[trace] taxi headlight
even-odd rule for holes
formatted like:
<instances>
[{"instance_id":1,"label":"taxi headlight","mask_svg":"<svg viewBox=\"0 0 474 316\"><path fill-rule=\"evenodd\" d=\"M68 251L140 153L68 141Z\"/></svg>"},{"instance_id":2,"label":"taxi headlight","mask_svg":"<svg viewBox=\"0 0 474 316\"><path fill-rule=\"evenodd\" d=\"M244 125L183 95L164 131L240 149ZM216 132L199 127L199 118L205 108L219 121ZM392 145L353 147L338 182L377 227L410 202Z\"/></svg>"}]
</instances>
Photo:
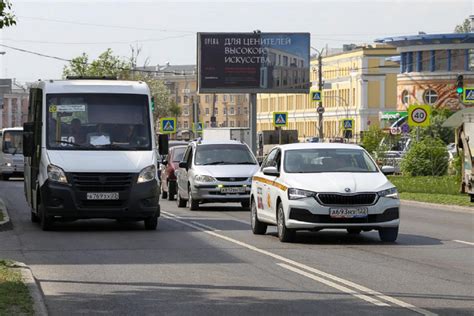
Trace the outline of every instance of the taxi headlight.
<instances>
[{"instance_id":1,"label":"taxi headlight","mask_svg":"<svg viewBox=\"0 0 474 316\"><path fill-rule=\"evenodd\" d=\"M289 189L288 190L288 198L291 200L295 200L305 198L312 197L316 196L317 193L315 192L299 189L291 188Z\"/></svg>"},{"instance_id":2,"label":"taxi headlight","mask_svg":"<svg viewBox=\"0 0 474 316\"><path fill-rule=\"evenodd\" d=\"M139 175L137 181L137 183L144 183L149 182L157 178L157 174L155 165L150 165L142 170Z\"/></svg>"},{"instance_id":3,"label":"taxi headlight","mask_svg":"<svg viewBox=\"0 0 474 316\"><path fill-rule=\"evenodd\" d=\"M217 182L217 181L214 177L207 175L196 175L194 178L195 181L197 182L206 183L210 183Z\"/></svg>"},{"instance_id":4,"label":"taxi headlight","mask_svg":"<svg viewBox=\"0 0 474 316\"><path fill-rule=\"evenodd\" d=\"M399 197L397 189L395 187L391 187L393 188L388 189L378 192L378 195L381 197L396 199L399 199Z\"/></svg>"},{"instance_id":5,"label":"taxi headlight","mask_svg":"<svg viewBox=\"0 0 474 316\"><path fill-rule=\"evenodd\" d=\"M60 167L50 164L47 168L48 179L55 182L67 184L68 182L64 172Z\"/></svg>"}]
</instances>

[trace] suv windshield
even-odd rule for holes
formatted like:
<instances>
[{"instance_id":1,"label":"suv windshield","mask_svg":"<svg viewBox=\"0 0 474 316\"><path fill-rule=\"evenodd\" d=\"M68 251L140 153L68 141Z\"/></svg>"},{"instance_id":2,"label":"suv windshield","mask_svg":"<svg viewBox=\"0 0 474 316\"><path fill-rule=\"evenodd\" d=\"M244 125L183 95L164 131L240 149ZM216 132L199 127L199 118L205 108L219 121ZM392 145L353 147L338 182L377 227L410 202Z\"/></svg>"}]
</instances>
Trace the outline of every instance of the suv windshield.
<instances>
[{"instance_id":1,"label":"suv windshield","mask_svg":"<svg viewBox=\"0 0 474 316\"><path fill-rule=\"evenodd\" d=\"M22 134L23 135L21 131L5 131L3 134L3 143L2 148L4 153L17 154L22 154L23 152L23 144L22 146L23 138Z\"/></svg>"},{"instance_id":2,"label":"suv windshield","mask_svg":"<svg viewBox=\"0 0 474 316\"><path fill-rule=\"evenodd\" d=\"M210 145L198 145L196 150L195 163L197 165L223 165L246 164L257 164L250 151L247 146L243 145L235 144L214 144Z\"/></svg>"},{"instance_id":3,"label":"suv windshield","mask_svg":"<svg viewBox=\"0 0 474 316\"><path fill-rule=\"evenodd\" d=\"M378 169L369 156L365 151L357 149L302 149L300 150L289 150L285 152L284 167L285 172L290 173L308 173L331 172L378 172Z\"/></svg>"},{"instance_id":4,"label":"suv windshield","mask_svg":"<svg viewBox=\"0 0 474 316\"><path fill-rule=\"evenodd\" d=\"M47 110L48 114L47 127L47 144L49 149L66 150L151 150L151 144L150 124L147 95L121 94L83 94L47 94Z\"/></svg>"}]
</instances>

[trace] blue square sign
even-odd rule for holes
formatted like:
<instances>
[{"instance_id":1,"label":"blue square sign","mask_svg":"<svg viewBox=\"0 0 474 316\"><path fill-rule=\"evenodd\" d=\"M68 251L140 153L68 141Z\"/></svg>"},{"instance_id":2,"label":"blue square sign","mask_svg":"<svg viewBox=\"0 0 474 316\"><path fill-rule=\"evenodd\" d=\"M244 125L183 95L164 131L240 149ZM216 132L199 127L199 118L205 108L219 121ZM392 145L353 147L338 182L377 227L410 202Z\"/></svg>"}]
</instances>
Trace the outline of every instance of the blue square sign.
<instances>
[{"instance_id":1,"label":"blue square sign","mask_svg":"<svg viewBox=\"0 0 474 316\"><path fill-rule=\"evenodd\" d=\"M464 89L463 98L463 102L466 103L474 103L474 88L472 87L468 87Z\"/></svg>"}]
</instances>

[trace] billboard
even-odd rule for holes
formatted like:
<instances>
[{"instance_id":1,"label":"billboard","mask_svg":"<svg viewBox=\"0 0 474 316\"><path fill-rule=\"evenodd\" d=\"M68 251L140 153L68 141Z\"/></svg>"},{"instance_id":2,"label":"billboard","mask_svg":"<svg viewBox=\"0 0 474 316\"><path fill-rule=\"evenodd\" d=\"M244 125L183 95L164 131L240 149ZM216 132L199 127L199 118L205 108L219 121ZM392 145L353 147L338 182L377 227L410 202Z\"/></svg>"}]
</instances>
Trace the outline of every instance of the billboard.
<instances>
[{"instance_id":1,"label":"billboard","mask_svg":"<svg viewBox=\"0 0 474 316\"><path fill-rule=\"evenodd\" d=\"M310 33L198 33L198 85L199 93L309 93L310 85L309 73L310 59Z\"/></svg>"}]
</instances>

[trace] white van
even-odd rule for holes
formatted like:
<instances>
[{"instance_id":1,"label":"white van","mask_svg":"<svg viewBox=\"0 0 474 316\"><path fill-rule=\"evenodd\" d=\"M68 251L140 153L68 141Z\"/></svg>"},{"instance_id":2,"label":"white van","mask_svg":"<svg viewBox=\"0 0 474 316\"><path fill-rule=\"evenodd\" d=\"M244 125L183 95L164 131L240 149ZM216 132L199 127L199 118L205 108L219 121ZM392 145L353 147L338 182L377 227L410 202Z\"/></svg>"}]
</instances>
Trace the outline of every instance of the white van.
<instances>
[{"instance_id":1,"label":"white van","mask_svg":"<svg viewBox=\"0 0 474 316\"><path fill-rule=\"evenodd\" d=\"M22 146L23 138L23 128L19 127L15 127L13 128L7 128L0 130L0 178L3 180L7 180L11 177L23 177L24 166L23 149L23 144Z\"/></svg>"},{"instance_id":2,"label":"white van","mask_svg":"<svg viewBox=\"0 0 474 316\"><path fill-rule=\"evenodd\" d=\"M28 122L24 124L25 194L31 209L31 220L39 223L44 231L50 229L55 221L97 218L105 218L123 220L144 220L146 229L155 230L160 213L159 200L159 182L157 174L157 157L149 89L145 82L106 80L86 80L76 79L39 81L33 84L30 90Z\"/></svg>"}]
</instances>

